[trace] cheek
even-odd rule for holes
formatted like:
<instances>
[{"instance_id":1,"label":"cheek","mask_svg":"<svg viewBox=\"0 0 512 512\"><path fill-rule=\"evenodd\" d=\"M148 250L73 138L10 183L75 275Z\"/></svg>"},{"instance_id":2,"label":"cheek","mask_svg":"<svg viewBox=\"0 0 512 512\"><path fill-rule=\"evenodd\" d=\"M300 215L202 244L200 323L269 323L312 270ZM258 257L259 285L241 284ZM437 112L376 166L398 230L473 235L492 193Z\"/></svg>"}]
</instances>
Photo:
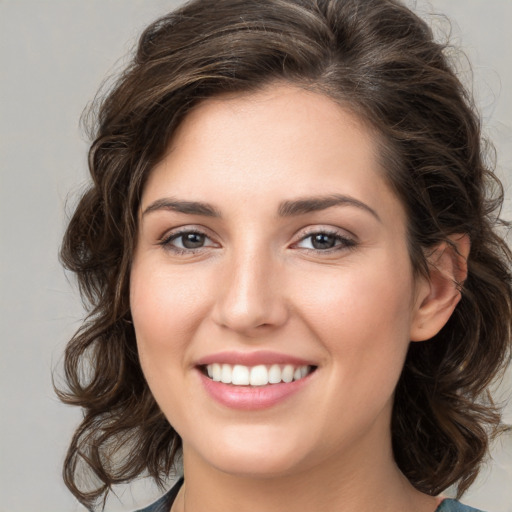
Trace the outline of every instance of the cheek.
<instances>
[{"instance_id":1,"label":"cheek","mask_svg":"<svg viewBox=\"0 0 512 512\"><path fill-rule=\"evenodd\" d=\"M411 304L413 296L413 279L408 258L393 258L374 258L372 265L360 265L357 270L343 270L323 276L319 275L302 302L304 314L310 328L323 343L330 355L338 377L344 381L349 380L353 386L358 386L362 393L366 389L372 391L381 386L391 393L400 374L410 341L409 337L411 321Z\"/></svg>"},{"instance_id":2,"label":"cheek","mask_svg":"<svg viewBox=\"0 0 512 512\"><path fill-rule=\"evenodd\" d=\"M139 263L135 260L130 279L130 304L142 368L149 382L158 377L160 373L165 374L165 378L172 376L171 367L187 365L186 344L187 334L191 332L200 320L202 311L200 297L201 292L197 280L180 278L178 273L172 274L157 264Z\"/></svg>"},{"instance_id":3,"label":"cheek","mask_svg":"<svg viewBox=\"0 0 512 512\"><path fill-rule=\"evenodd\" d=\"M190 367L189 341L204 315L204 310L201 306L201 289L196 280L184 277L179 273L172 273L164 266L146 261L140 263L135 260L130 277L130 303L140 362L145 378L152 393L168 420L179 433L183 430L182 420L188 416L188 405L193 398L189 395L190 384L182 379L190 377L190 372L185 371Z\"/></svg>"},{"instance_id":4,"label":"cheek","mask_svg":"<svg viewBox=\"0 0 512 512\"><path fill-rule=\"evenodd\" d=\"M413 295L413 278L407 260L402 264L384 260L376 260L370 264L354 269L342 269L338 271L315 275L314 283L309 279L312 286L304 287L302 303L312 323L319 327L323 326L330 331L356 332L360 338L365 333L372 334L377 337L386 332L395 330L402 331L407 330L410 323Z\"/></svg>"}]
</instances>

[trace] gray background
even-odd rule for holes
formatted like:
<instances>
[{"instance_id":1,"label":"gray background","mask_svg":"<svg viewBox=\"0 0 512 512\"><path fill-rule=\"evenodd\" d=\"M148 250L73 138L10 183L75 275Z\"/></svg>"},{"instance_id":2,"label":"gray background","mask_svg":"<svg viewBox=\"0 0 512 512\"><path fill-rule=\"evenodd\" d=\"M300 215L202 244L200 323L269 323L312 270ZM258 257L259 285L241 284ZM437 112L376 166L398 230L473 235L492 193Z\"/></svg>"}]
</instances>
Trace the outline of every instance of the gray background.
<instances>
[{"instance_id":1,"label":"gray background","mask_svg":"<svg viewBox=\"0 0 512 512\"><path fill-rule=\"evenodd\" d=\"M76 290L68 281L57 260L57 252L66 221L66 201L68 211L86 178L86 142L77 124L82 110L92 98L103 79L121 67L140 30L150 21L180 2L167 0L0 0L0 237L2 248L0 259L1 306L0 311L0 512L25 512L31 509L54 512L82 510L61 483L60 470L67 443L81 413L59 404L52 390L51 371L58 365L66 342L78 326L83 311ZM512 49L512 0L434 0L417 2L417 10L442 26L446 23L429 12L445 12L453 21L453 43L464 48L472 63L476 84L475 94L483 114L485 131L495 142L498 152L498 171L505 183L508 197L503 216L512 220L512 69L509 63ZM510 434L497 444L493 450L494 458L464 501L492 512L512 512L512 440ZM131 506L151 501L157 492L153 487L142 484L119 490L119 499L110 499L109 510L128 510ZM512 424L512 409L509 405L506 418ZM463 63L462 74L469 77L468 67ZM502 389L511 391L511 380Z\"/></svg>"}]
</instances>

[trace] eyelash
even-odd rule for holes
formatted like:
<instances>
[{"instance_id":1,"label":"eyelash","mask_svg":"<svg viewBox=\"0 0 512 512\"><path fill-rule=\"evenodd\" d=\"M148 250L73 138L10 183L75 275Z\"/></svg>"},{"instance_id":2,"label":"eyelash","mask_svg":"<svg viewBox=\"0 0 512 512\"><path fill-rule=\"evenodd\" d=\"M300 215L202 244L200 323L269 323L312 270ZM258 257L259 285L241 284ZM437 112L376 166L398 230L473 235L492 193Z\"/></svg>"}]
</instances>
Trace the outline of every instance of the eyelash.
<instances>
[{"instance_id":1,"label":"eyelash","mask_svg":"<svg viewBox=\"0 0 512 512\"><path fill-rule=\"evenodd\" d=\"M159 244L167 250L171 251L178 255L193 254L198 252L202 250L206 247L209 247L210 245L203 246L198 248L184 248L178 247L172 244L172 242L179 239L184 237L186 235L197 235L209 240L209 238L207 234L200 230L187 228L167 235L163 239L159 241Z\"/></svg>"},{"instance_id":2,"label":"eyelash","mask_svg":"<svg viewBox=\"0 0 512 512\"><path fill-rule=\"evenodd\" d=\"M356 239L341 235L337 230L323 229L314 229L302 236L299 241L292 244L295 246L309 239L312 241L314 236L321 235L333 237L335 245L333 247L325 249L305 248L302 249L316 253L326 254L339 251L354 249L357 245Z\"/></svg>"},{"instance_id":3,"label":"eyelash","mask_svg":"<svg viewBox=\"0 0 512 512\"><path fill-rule=\"evenodd\" d=\"M324 254L338 251L354 249L357 245L356 240L342 235L338 232L334 230L324 229L315 229L305 234L296 242L292 244L292 247L298 247L299 244L315 236L322 235L334 238L334 246L326 249L303 248L305 251ZM210 240L207 234L200 230L187 228L170 234L164 237L158 244L168 250L178 255L195 254L205 249L205 248L214 246L214 243L196 248L192 248L178 247L172 244L172 242L182 238L182 244L184 235L197 235L202 237L206 240Z\"/></svg>"}]
</instances>

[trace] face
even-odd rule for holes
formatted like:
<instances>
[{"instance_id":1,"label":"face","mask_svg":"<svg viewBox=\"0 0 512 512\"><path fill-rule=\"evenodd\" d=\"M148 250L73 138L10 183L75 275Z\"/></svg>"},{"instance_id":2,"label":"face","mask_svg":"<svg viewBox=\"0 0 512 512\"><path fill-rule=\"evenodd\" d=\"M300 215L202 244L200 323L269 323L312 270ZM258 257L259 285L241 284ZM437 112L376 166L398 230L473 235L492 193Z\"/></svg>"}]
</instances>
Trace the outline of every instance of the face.
<instances>
[{"instance_id":1,"label":"face","mask_svg":"<svg viewBox=\"0 0 512 512\"><path fill-rule=\"evenodd\" d=\"M402 206L388 186L377 160L375 137L358 119L325 96L281 84L253 94L221 97L205 101L186 118L172 140L167 155L150 174L141 202L139 235L131 275L131 307L142 368L152 392L169 421L183 439L184 459L229 473L249 475L284 475L351 457L372 456L389 443L393 393L402 368L416 314L417 292L406 244L406 220Z\"/></svg>"}]
</instances>

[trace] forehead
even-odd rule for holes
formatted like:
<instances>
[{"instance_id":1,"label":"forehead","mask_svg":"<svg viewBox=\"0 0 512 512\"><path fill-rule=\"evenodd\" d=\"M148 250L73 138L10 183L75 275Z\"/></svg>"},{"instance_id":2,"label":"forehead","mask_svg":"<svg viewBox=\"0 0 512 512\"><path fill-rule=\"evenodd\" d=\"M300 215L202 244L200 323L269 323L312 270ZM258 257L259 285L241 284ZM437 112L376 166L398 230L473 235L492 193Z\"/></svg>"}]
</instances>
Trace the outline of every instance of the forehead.
<instances>
[{"instance_id":1,"label":"forehead","mask_svg":"<svg viewBox=\"0 0 512 512\"><path fill-rule=\"evenodd\" d=\"M145 187L142 206L164 194L183 197L187 199L217 201L232 204L235 197L241 195L252 205L276 203L295 197L339 193L376 204L392 198L380 162L377 135L354 114L325 95L288 85L275 85L254 93L222 95L202 102L190 112L175 132L165 156L152 172Z\"/></svg>"},{"instance_id":2,"label":"forehead","mask_svg":"<svg viewBox=\"0 0 512 512\"><path fill-rule=\"evenodd\" d=\"M220 95L203 101L194 107L174 133L169 148L170 152L186 145L199 145L206 142L219 145L219 150L225 145L238 144L246 148L247 135L256 143L260 142L262 146L271 138L274 146L284 151L291 148L299 155L301 146L306 152L314 142L317 149L316 154L323 151L329 153L332 148L332 143L340 143L340 137L345 139L354 137L367 144L368 156L375 157L377 135L358 117L326 95L283 83L276 83L268 86L256 92L249 92ZM243 125L246 130L238 130ZM309 143L303 146L304 141Z\"/></svg>"}]
</instances>

